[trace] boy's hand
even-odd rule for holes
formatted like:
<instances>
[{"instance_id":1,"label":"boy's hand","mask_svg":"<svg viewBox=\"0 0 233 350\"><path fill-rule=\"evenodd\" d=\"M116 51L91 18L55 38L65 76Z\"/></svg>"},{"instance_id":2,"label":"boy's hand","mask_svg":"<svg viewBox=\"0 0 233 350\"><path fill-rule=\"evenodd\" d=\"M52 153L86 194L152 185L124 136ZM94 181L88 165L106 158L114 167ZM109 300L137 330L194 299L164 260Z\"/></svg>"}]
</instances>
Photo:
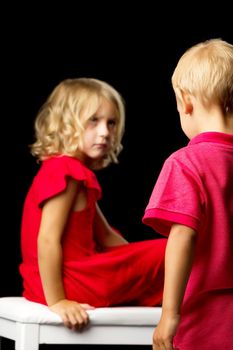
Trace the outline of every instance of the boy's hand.
<instances>
[{"instance_id":1,"label":"boy's hand","mask_svg":"<svg viewBox=\"0 0 233 350\"><path fill-rule=\"evenodd\" d=\"M49 307L50 310L60 315L62 319L65 326L71 329L81 329L87 325L89 321L89 318L87 313L86 310L90 310L95 308L94 307L88 304L79 304L78 302L70 300L64 299L57 302L57 303L50 306Z\"/></svg>"},{"instance_id":2,"label":"boy's hand","mask_svg":"<svg viewBox=\"0 0 233 350\"><path fill-rule=\"evenodd\" d=\"M161 319L153 334L153 350L161 350L159 349L168 350L175 350L175 349L172 344L173 344L173 338L175 334L180 320L180 316L178 315L162 315Z\"/></svg>"}]
</instances>

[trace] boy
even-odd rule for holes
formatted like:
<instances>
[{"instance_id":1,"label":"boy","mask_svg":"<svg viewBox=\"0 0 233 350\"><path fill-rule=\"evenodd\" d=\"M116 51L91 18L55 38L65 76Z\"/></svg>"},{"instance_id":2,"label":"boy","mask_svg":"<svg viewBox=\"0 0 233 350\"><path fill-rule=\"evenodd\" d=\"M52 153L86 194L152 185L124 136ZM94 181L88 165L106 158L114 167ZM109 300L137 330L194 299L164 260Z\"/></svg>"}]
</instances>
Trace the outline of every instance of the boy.
<instances>
[{"instance_id":1,"label":"boy","mask_svg":"<svg viewBox=\"0 0 233 350\"><path fill-rule=\"evenodd\" d=\"M233 349L233 279L232 266L233 238L233 45L220 39L213 39L194 46L185 52L178 63L172 77L172 83L176 98L182 130L190 140L189 144L171 155L165 162L154 188L142 221L164 235L169 236L165 259L165 280L161 320L154 332L153 341L153 350L163 349L196 350Z\"/></svg>"}]
</instances>

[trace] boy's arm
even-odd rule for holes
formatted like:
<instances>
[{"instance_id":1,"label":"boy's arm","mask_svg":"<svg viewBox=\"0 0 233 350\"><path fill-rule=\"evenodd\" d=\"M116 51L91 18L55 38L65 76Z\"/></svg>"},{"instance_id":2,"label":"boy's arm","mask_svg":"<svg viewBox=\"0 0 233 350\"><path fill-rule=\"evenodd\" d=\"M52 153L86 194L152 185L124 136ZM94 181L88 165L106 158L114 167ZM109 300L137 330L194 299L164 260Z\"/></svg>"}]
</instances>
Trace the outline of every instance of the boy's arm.
<instances>
[{"instance_id":1,"label":"boy's arm","mask_svg":"<svg viewBox=\"0 0 233 350\"><path fill-rule=\"evenodd\" d=\"M180 310L191 268L193 259L195 244L196 233L192 228L177 224L173 224L168 240L165 256L165 278L163 299L162 314L160 321L154 332L153 339L153 350L161 349L162 348L166 350L173 350L172 346L173 338L176 332L180 319Z\"/></svg>"}]
</instances>

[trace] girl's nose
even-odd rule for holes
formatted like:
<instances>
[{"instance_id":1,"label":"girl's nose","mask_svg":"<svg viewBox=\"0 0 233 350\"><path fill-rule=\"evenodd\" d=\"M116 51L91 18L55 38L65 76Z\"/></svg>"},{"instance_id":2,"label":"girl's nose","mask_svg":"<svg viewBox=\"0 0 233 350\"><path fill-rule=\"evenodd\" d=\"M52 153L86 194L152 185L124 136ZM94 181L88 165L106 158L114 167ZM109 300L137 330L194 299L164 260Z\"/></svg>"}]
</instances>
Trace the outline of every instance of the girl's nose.
<instances>
[{"instance_id":1,"label":"girl's nose","mask_svg":"<svg viewBox=\"0 0 233 350\"><path fill-rule=\"evenodd\" d=\"M109 131L108 124L104 122L102 123L100 123L99 128L100 137L101 136L105 136L105 137L109 135Z\"/></svg>"}]
</instances>

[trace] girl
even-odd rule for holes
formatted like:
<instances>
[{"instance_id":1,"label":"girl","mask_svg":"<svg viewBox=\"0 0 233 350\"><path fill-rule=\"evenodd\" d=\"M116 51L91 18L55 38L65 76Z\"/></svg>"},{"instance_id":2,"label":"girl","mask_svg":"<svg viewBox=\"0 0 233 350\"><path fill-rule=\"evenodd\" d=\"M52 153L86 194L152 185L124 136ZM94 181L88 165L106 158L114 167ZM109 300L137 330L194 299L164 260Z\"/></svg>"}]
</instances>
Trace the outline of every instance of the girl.
<instances>
[{"instance_id":1,"label":"girl","mask_svg":"<svg viewBox=\"0 0 233 350\"><path fill-rule=\"evenodd\" d=\"M27 299L48 305L50 309L61 316L66 327L80 327L88 323L87 310L94 307L106 307L112 305L139 305L152 306L161 302L163 284L165 239L133 243L129 243L111 228L96 202L101 197L101 190L93 170L107 166L111 162L117 162L117 156L122 148L121 141L124 129L124 105L120 94L107 83L94 79L81 78L65 80L56 87L39 112L35 122L36 140L31 148L33 153L42 163L27 195L25 202L22 221L22 262L20 266L24 289L23 294Z\"/></svg>"}]
</instances>

